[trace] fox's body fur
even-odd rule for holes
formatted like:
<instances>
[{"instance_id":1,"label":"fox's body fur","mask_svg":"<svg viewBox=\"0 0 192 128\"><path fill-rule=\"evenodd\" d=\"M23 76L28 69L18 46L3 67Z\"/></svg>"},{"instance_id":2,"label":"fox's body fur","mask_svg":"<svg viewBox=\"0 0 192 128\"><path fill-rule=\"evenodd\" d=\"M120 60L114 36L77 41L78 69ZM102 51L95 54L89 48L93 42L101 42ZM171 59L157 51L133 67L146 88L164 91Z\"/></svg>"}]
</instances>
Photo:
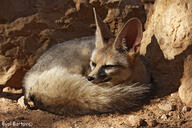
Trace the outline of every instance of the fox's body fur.
<instances>
[{"instance_id":1,"label":"fox's body fur","mask_svg":"<svg viewBox=\"0 0 192 128\"><path fill-rule=\"evenodd\" d=\"M25 99L27 104L31 99L37 107L57 114L77 114L100 113L119 111L125 111L129 108L136 106L138 106L150 91L151 87L149 77L144 65L141 60L138 54L133 54L137 47L139 35L134 37L134 44L129 45L129 52L118 49L119 50L114 50L119 47L118 43L112 43L114 42L118 42L120 36L121 38L125 30L121 30L119 38L110 38L106 44L105 44L103 39L108 36L103 33L102 26L95 15L97 27L96 37L92 36L65 42L57 45L46 52L39 58L37 62L25 76L23 83L23 87L25 91ZM136 27L140 26L140 23L136 18L128 22L132 25L136 23ZM89 74L89 61L90 63L91 70ZM136 32L136 36L141 33ZM123 28L129 27L129 24ZM88 75L88 81L86 78Z\"/></svg>"},{"instance_id":2,"label":"fox's body fur","mask_svg":"<svg viewBox=\"0 0 192 128\"><path fill-rule=\"evenodd\" d=\"M94 47L94 36L89 36L91 37L84 37L80 39L67 41L63 43L57 45L53 47L42 55L37 61L37 62L26 74L23 81L23 85L26 93L29 92L30 88L34 86L36 86L37 83L34 81L38 80L42 80L37 77L32 80L33 78L33 76L38 76L44 72L48 72L51 69L55 67L61 67L69 73L65 74L67 75L63 74L63 78L69 74L79 74L86 75L88 70L89 63L89 59L91 55L91 53ZM52 81L53 77L52 79L47 79L48 81ZM57 73L55 72L54 74L56 75Z\"/></svg>"}]
</instances>

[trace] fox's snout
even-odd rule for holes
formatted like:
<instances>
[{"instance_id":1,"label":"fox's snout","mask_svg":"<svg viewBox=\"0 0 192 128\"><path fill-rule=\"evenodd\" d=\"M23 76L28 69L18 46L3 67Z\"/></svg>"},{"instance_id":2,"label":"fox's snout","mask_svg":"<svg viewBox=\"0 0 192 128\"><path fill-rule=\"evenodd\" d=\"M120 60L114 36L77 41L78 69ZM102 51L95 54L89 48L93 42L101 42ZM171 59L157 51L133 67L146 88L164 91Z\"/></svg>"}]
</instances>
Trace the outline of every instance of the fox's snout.
<instances>
[{"instance_id":1,"label":"fox's snout","mask_svg":"<svg viewBox=\"0 0 192 128\"><path fill-rule=\"evenodd\" d=\"M100 68L97 72L92 71L87 78L89 82L90 81L94 83L97 83L104 82L107 77L107 75L104 69Z\"/></svg>"},{"instance_id":2,"label":"fox's snout","mask_svg":"<svg viewBox=\"0 0 192 128\"><path fill-rule=\"evenodd\" d=\"M91 76L89 76L87 77L88 81L93 81L95 78Z\"/></svg>"}]
</instances>

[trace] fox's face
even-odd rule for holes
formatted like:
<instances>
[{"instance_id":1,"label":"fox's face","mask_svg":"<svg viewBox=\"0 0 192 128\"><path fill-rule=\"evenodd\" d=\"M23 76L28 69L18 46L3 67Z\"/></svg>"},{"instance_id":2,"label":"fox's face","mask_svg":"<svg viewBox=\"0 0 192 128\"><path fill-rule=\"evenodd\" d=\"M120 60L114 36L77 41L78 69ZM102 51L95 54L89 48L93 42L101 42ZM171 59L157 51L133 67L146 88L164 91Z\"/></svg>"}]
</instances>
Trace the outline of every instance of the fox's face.
<instances>
[{"instance_id":1,"label":"fox's face","mask_svg":"<svg viewBox=\"0 0 192 128\"><path fill-rule=\"evenodd\" d=\"M91 72L88 76L88 80L96 84L105 83L109 83L113 85L115 85L126 81L130 79L134 69L134 65L135 57L136 57L139 50L139 46L142 36L142 27L141 23L138 19L134 18L134 19L129 20L125 25L116 38L110 38L109 40L109 34L107 37L106 33L102 34L106 31L101 29L103 29L101 22L99 24L99 19L96 19L97 30L96 31L96 44L95 42L96 47L92 54L90 61ZM108 41L104 40L108 38ZM95 17L98 18L96 15L95 13Z\"/></svg>"},{"instance_id":2,"label":"fox's face","mask_svg":"<svg viewBox=\"0 0 192 128\"><path fill-rule=\"evenodd\" d=\"M90 63L91 71L89 75L88 80L92 81L94 83L99 84L97 83L109 82L113 84L117 84L122 82L126 80L131 76L132 70L132 58L125 54L121 53L120 53L112 48L110 45L100 49L96 49L93 51Z\"/></svg>"}]
</instances>

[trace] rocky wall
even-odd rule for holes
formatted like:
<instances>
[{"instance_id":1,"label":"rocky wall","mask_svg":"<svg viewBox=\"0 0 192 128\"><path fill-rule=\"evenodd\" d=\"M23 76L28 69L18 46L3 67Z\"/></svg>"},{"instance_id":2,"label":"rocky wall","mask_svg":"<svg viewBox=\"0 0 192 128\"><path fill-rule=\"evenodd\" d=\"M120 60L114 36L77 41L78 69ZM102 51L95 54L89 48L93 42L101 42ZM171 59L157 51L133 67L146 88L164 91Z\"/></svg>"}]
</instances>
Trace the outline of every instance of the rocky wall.
<instances>
[{"instance_id":1,"label":"rocky wall","mask_svg":"<svg viewBox=\"0 0 192 128\"><path fill-rule=\"evenodd\" d=\"M181 85L181 81L180 81L184 73L184 77L182 83L184 84L180 88L180 94L181 98L185 103L185 101L189 104L191 104L192 95L191 87L192 89L192 83L190 83L190 74L186 71L191 69L191 64L188 58L192 53L192 22L192 1L186 0L156 0L153 7L151 9L148 14L147 19L145 26L146 31L143 34L143 39L141 43L142 44L140 52L147 58L148 68L151 73L153 82L157 87L157 92L160 92L159 96L163 96L170 92L177 91L180 85ZM184 61L185 63L185 73L184 70ZM186 83L184 80L188 80Z\"/></svg>"}]
</instances>

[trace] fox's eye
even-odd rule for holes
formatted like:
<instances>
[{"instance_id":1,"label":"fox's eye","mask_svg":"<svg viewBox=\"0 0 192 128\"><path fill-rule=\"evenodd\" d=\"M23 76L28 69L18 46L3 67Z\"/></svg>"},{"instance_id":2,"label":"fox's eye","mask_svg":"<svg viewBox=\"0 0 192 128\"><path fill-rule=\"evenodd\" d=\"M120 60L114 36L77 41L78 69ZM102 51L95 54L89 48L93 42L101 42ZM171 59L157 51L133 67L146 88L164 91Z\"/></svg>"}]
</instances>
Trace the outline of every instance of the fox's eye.
<instances>
[{"instance_id":1,"label":"fox's eye","mask_svg":"<svg viewBox=\"0 0 192 128\"><path fill-rule=\"evenodd\" d=\"M96 63L92 61L91 64L93 67L96 67Z\"/></svg>"},{"instance_id":2,"label":"fox's eye","mask_svg":"<svg viewBox=\"0 0 192 128\"><path fill-rule=\"evenodd\" d=\"M104 68L112 68L116 66L117 65L104 65Z\"/></svg>"}]
</instances>

